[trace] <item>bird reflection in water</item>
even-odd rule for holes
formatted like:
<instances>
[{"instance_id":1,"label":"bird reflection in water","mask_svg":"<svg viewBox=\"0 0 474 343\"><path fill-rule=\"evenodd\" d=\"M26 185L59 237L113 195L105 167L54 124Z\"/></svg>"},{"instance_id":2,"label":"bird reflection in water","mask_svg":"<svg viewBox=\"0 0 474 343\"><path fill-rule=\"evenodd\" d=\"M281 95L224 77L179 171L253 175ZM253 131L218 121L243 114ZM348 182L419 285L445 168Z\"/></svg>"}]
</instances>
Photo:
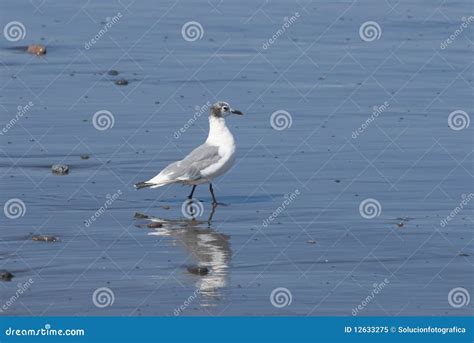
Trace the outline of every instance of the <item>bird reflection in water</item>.
<instances>
[{"instance_id":1,"label":"bird reflection in water","mask_svg":"<svg viewBox=\"0 0 474 343\"><path fill-rule=\"evenodd\" d=\"M213 229L209 221L187 220L171 220L140 214L136 214L134 218L146 220L148 227L153 227L153 230L149 235L160 236L164 236L172 238L188 252L192 258L195 265L192 269L200 271L193 273L189 273L189 281L195 283L194 286L199 291L201 306L215 306L222 295L221 290L227 286L228 282L228 272L231 253L229 240L230 236L220 233Z\"/></svg>"}]
</instances>

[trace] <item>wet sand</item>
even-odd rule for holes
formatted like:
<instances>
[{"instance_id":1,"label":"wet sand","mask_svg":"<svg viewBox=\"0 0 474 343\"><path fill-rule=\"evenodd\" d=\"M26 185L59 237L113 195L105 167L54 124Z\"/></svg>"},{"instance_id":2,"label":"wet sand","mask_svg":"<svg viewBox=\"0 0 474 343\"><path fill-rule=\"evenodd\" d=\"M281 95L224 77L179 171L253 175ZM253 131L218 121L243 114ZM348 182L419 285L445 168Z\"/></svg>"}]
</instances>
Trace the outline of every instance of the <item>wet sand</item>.
<instances>
[{"instance_id":1,"label":"wet sand","mask_svg":"<svg viewBox=\"0 0 474 343\"><path fill-rule=\"evenodd\" d=\"M251 315L350 315L384 281L384 287L356 315L472 315L472 303L456 308L448 303L448 292L460 286L472 293L473 238L472 233L473 204L469 204L444 227L440 224L472 190L472 127L457 131L448 127L448 115L456 109L472 113L472 32L466 31L444 50L439 45L457 29L471 7L468 0L449 4L398 2L286 3L262 4L251 1L193 6L188 3L138 1L125 8L120 4L47 2L41 5L41 16L27 0L2 5L4 21L21 20L28 33L19 43L0 40L0 69L3 81L0 103L2 128L17 114L17 107L34 103L0 139L0 204L16 198L23 200L26 210L17 220L3 217L0 226L0 269L13 273L12 281L0 281L1 302L5 303L28 279L34 282L0 315ZM180 207L191 189L181 186L135 191L132 184L149 178L205 140L207 133L207 116L194 109L224 99L246 114L227 120L238 144L237 164L214 184L217 198L228 206L218 206L210 224L211 198L206 186L198 186L195 195L203 203L203 213L194 221L184 217ZM367 43L358 34L362 22L376 20L382 28L381 38ZM188 43L180 33L184 22L198 21L204 29L202 38ZM380 215L368 220L358 211L361 201L373 197L381 204ZM292 126L280 131L270 125L271 114L280 109L291 114ZM93 127L93 115L103 109L113 114L114 126L102 131ZM282 286L291 292L291 302L282 307L271 305L271 293ZM262 47L295 11L301 16L273 43ZM47 46L47 55L37 57L14 48L35 43ZM93 292L106 286L112 293L107 307L94 304ZM119 12L123 15L95 44L85 45ZM389 105L354 139L355 132L385 101ZM68 175L54 175L50 168L55 164L69 165ZM55 236L57 241L33 240L33 235ZM177 134L194 117L194 125ZM109 201L104 213L95 213ZM121 78L129 84L116 85Z\"/></svg>"}]
</instances>

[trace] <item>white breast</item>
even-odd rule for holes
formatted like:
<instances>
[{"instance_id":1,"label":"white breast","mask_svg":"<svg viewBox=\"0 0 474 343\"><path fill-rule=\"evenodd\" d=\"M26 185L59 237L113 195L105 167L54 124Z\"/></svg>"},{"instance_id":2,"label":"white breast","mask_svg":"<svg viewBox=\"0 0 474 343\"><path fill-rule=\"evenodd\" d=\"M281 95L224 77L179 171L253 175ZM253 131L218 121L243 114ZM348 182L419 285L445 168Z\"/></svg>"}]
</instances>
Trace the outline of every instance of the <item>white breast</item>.
<instances>
[{"instance_id":1,"label":"white breast","mask_svg":"<svg viewBox=\"0 0 474 343\"><path fill-rule=\"evenodd\" d=\"M218 162L201 171L201 174L206 178L210 180L227 172L232 166L235 160L235 153L236 149L234 137L227 127L223 118L218 118L210 117L210 129L208 138L206 142L211 145L217 146L220 157L221 157Z\"/></svg>"}]
</instances>

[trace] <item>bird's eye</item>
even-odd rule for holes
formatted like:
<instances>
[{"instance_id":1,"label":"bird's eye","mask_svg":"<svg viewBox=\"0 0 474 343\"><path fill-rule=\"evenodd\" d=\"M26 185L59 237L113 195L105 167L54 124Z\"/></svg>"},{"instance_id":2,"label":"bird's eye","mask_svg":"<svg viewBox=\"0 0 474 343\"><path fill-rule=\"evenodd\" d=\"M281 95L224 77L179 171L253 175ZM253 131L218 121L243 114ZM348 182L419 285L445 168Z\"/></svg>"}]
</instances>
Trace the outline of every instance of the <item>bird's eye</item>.
<instances>
[{"instance_id":1,"label":"bird's eye","mask_svg":"<svg viewBox=\"0 0 474 343\"><path fill-rule=\"evenodd\" d=\"M229 109L229 107L227 106L223 106L223 110L226 111L230 110Z\"/></svg>"}]
</instances>

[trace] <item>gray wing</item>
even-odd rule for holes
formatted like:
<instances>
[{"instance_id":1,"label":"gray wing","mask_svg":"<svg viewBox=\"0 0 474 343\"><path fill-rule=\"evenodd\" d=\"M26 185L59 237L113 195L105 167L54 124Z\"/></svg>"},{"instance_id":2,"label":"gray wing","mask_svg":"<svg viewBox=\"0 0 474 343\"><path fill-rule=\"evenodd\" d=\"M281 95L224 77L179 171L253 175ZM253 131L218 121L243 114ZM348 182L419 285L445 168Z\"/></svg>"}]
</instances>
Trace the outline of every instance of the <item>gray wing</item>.
<instances>
[{"instance_id":1,"label":"gray wing","mask_svg":"<svg viewBox=\"0 0 474 343\"><path fill-rule=\"evenodd\" d=\"M221 157L218 153L218 147L210 145L205 143L192 151L183 159L167 166L160 174L165 175L170 179L195 180L201 178L201 171L211 165L218 162Z\"/></svg>"}]
</instances>

